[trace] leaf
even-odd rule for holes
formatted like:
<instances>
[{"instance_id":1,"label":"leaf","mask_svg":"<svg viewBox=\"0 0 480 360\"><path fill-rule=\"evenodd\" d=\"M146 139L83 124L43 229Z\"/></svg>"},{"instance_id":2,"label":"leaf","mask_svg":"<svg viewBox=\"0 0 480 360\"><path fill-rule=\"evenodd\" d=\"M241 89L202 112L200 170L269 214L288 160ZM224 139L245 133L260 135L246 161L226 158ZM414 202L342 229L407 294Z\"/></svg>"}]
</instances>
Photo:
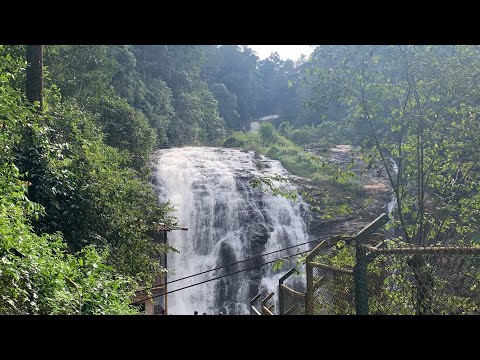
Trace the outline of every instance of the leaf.
<instances>
[{"instance_id":1,"label":"leaf","mask_svg":"<svg viewBox=\"0 0 480 360\"><path fill-rule=\"evenodd\" d=\"M277 271L281 270L282 267L285 262L285 259L277 259L273 264L273 270L274 272Z\"/></svg>"}]
</instances>

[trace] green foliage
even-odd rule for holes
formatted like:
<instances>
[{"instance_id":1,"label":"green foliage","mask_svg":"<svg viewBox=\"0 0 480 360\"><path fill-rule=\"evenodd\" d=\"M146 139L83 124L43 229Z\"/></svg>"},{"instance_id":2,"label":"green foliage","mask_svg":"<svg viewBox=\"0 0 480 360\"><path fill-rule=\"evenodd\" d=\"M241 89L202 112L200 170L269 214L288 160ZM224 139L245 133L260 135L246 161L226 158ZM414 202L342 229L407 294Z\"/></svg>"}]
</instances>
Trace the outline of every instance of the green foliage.
<instances>
[{"instance_id":1,"label":"green foliage","mask_svg":"<svg viewBox=\"0 0 480 360\"><path fill-rule=\"evenodd\" d=\"M101 94L105 95L112 93L111 82L116 70L115 61L109 55L109 47L105 45L50 45L45 47L44 61L50 74L49 81L46 82L46 87L50 87L53 82L60 90L63 97L71 97L82 103L86 103L91 99L95 99Z\"/></svg>"},{"instance_id":2,"label":"green foliage","mask_svg":"<svg viewBox=\"0 0 480 360\"><path fill-rule=\"evenodd\" d=\"M284 259L277 259L273 264L273 272L276 272L280 271L285 263L286 260Z\"/></svg>"},{"instance_id":3,"label":"green foliage","mask_svg":"<svg viewBox=\"0 0 480 360\"><path fill-rule=\"evenodd\" d=\"M217 102L205 86L201 86L203 87L197 91L189 93L182 92L179 96L177 101L177 114L179 121L172 123L169 129L169 134L170 138L176 138L176 145L199 145L203 144L214 145L224 137L225 133L223 121L219 116L216 107Z\"/></svg>"},{"instance_id":4,"label":"green foliage","mask_svg":"<svg viewBox=\"0 0 480 360\"><path fill-rule=\"evenodd\" d=\"M479 123L478 86L471 80L478 77L480 69L480 51L478 46L320 46L314 53L307 81L317 92L309 104L323 111L340 105L346 112L353 129L361 138L367 161L381 161L388 173L398 203L395 226L400 228L408 242L423 244L442 242L452 242L478 233L479 224L475 215L478 210L478 145ZM400 171L395 175L390 166L389 157L394 157Z\"/></svg>"},{"instance_id":5,"label":"green foliage","mask_svg":"<svg viewBox=\"0 0 480 360\"><path fill-rule=\"evenodd\" d=\"M102 132L88 114L80 110L73 104L65 103L46 116L42 123L32 129L31 136L26 137L18 157L18 163L21 170L29 174L24 178L31 183L29 194L31 199L45 206L46 215L34 223L38 231L51 233L59 231L63 233L71 249L78 250L91 243L110 248L109 261L118 270L130 275L148 279L152 277L157 267L150 257L157 251L149 235L157 223L167 219L167 212L172 210L167 204L159 205L156 195L151 185L146 184L135 170L128 167L130 163L130 153L126 151L122 152L103 143Z\"/></svg>"},{"instance_id":6,"label":"green foliage","mask_svg":"<svg viewBox=\"0 0 480 360\"><path fill-rule=\"evenodd\" d=\"M176 221L168 215L173 209L167 204L160 204L150 181L150 173L146 164L155 142L155 134L144 115L114 93L112 78L121 70L126 74L132 61L127 48L118 48L117 58L126 57L124 70L118 68L108 47L47 47L46 56L50 72L46 71L45 105L43 114L39 114L25 101L22 88L25 69L24 48L0 46L0 303L0 313L29 314L128 314L139 313L128 305L139 280L148 285L159 270L158 255L175 249L154 243L152 235L159 222L172 224Z\"/></svg>"},{"instance_id":7,"label":"green foliage","mask_svg":"<svg viewBox=\"0 0 480 360\"><path fill-rule=\"evenodd\" d=\"M352 212L351 201L352 196L362 199L364 195L363 187L356 179L355 174L350 171L345 171L336 166L306 151L283 136L269 123L262 123L261 127L259 132L234 132L224 143L224 147L241 147L249 150L253 150L280 161L285 168L293 174L311 179L317 187L322 190L322 194L301 194L311 205L311 210L319 212L325 220L338 216L347 215ZM253 185L264 185L272 190L278 186L270 186L270 179L254 179ZM291 199L291 192L278 191L277 194ZM285 131L287 124L281 128Z\"/></svg>"},{"instance_id":8,"label":"green foliage","mask_svg":"<svg viewBox=\"0 0 480 360\"><path fill-rule=\"evenodd\" d=\"M229 91L224 84L219 84L215 83L210 86L210 91L211 89L213 95L218 102L218 108L219 114L224 120L226 129L231 130L236 128L240 120L240 116L237 111L237 96Z\"/></svg>"},{"instance_id":9,"label":"green foliage","mask_svg":"<svg viewBox=\"0 0 480 360\"><path fill-rule=\"evenodd\" d=\"M329 265L341 268L353 268L355 264L355 251L354 247L348 246L346 244L343 240L336 243L333 251L334 255L328 253L317 256L314 260L324 264Z\"/></svg>"},{"instance_id":10,"label":"green foliage","mask_svg":"<svg viewBox=\"0 0 480 360\"><path fill-rule=\"evenodd\" d=\"M305 125L296 129L291 128L285 132L285 136L297 145L321 144L326 147L332 147L336 144L355 144L353 131L347 122L342 122L324 121L317 126L309 126Z\"/></svg>"},{"instance_id":11,"label":"green foliage","mask_svg":"<svg viewBox=\"0 0 480 360\"><path fill-rule=\"evenodd\" d=\"M234 126L230 130L244 130L248 129L250 118L256 114L257 104L261 95L261 84L257 67L258 58L250 48L231 45L224 45L219 47L213 46L206 47L206 60L203 71L204 78L210 85L217 84L223 84L229 92L235 95L237 99L237 111L240 116L238 120L230 118L227 122L229 126ZM236 120L232 125L231 120Z\"/></svg>"},{"instance_id":12,"label":"green foliage","mask_svg":"<svg viewBox=\"0 0 480 360\"><path fill-rule=\"evenodd\" d=\"M369 314L385 314L414 315L419 313L419 305L423 306L421 312L429 314L472 314L478 312L478 301L476 301L476 282L466 280L478 278L478 272L477 256L447 253L442 255L416 254L412 253L388 254L377 255L368 263L367 272L369 299ZM330 252L316 256L314 262L345 269L353 269L355 265L355 249L354 244L348 245L343 241L339 241ZM340 301L345 292L345 279L334 276L323 282L323 291L329 293L331 298L341 299L332 303L331 301L322 302L323 306L328 307L334 313L343 314L354 313L353 303ZM405 248L406 243L401 243L385 240L384 245L390 249L399 247ZM353 288L353 279L355 275L348 275L350 279L348 287ZM463 282L474 284L467 286ZM452 282L452 275L457 279Z\"/></svg>"},{"instance_id":13,"label":"green foliage","mask_svg":"<svg viewBox=\"0 0 480 360\"><path fill-rule=\"evenodd\" d=\"M261 138L259 133L253 132L248 133L244 132L234 132L224 143L224 147L242 147L246 149L252 150L259 151L261 147L260 142L261 144Z\"/></svg>"},{"instance_id":14,"label":"green foliage","mask_svg":"<svg viewBox=\"0 0 480 360\"><path fill-rule=\"evenodd\" d=\"M269 145L275 143L277 140L277 133L275 127L270 123L262 123L260 126L260 134L263 146L264 145Z\"/></svg>"},{"instance_id":15,"label":"green foliage","mask_svg":"<svg viewBox=\"0 0 480 360\"><path fill-rule=\"evenodd\" d=\"M90 111L96 115L97 121L106 136L105 143L110 146L122 150L127 150L131 158L129 166L133 168L140 169L145 166L156 141L156 134L149 124L142 112L134 109L124 100L112 97L110 98L104 97L99 99L98 103L90 107Z\"/></svg>"},{"instance_id":16,"label":"green foliage","mask_svg":"<svg viewBox=\"0 0 480 360\"><path fill-rule=\"evenodd\" d=\"M283 188L282 184L288 183L288 179L281 176L277 175L272 177L265 177L265 176L253 178L250 182L250 185L254 188L258 187L262 188L266 187L271 194L281 196L292 201L296 201L298 197L296 190L288 190Z\"/></svg>"},{"instance_id":17,"label":"green foliage","mask_svg":"<svg viewBox=\"0 0 480 360\"><path fill-rule=\"evenodd\" d=\"M20 180L20 175L17 168L11 164L0 163L0 314L132 314L139 313L128 305L136 284L130 279L115 272L113 268L105 265L105 254L100 254L94 247L86 247L79 253L73 254L66 252L66 245L59 234L51 235L46 234L36 235L29 225L28 218L42 210L25 196L27 188L25 182Z\"/></svg>"},{"instance_id":18,"label":"green foliage","mask_svg":"<svg viewBox=\"0 0 480 360\"><path fill-rule=\"evenodd\" d=\"M47 46L45 60L51 75L47 85L53 84L60 89L62 96L69 98L75 98L81 107L97 115L99 123L107 136L107 143L118 148L129 150L132 155L132 164L139 169L145 163L147 150L153 141L160 147L184 145L214 145L223 140L225 134L223 118L219 116L217 102L210 91L205 81L200 78L200 69L204 59L204 46L125 46L121 45L105 46L75 46ZM226 103L222 100L222 117L234 116L225 107Z\"/></svg>"},{"instance_id":19,"label":"green foliage","mask_svg":"<svg viewBox=\"0 0 480 360\"><path fill-rule=\"evenodd\" d=\"M293 128L289 122L283 122L279 125L278 130L278 131L282 136L287 137L288 137L288 134L290 134Z\"/></svg>"}]
</instances>

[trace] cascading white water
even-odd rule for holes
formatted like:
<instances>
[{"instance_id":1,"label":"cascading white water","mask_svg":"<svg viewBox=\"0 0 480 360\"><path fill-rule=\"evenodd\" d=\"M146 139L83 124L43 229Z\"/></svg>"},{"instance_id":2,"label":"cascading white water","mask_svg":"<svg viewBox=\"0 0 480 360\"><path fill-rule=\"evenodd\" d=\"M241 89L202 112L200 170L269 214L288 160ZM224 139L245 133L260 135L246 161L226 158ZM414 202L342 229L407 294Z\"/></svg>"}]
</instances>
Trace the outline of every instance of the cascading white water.
<instances>
[{"instance_id":1,"label":"cascading white water","mask_svg":"<svg viewBox=\"0 0 480 360\"><path fill-rule=\"evenodd\" d=\"M388 213L390 214L394 209L397 205L397 200L395 195L393 192L392 196L392 200L388 203ZM396 175L398 172L398 167L395 161L391 158L388 159L390 160L392 165L393 175L397 176Z\"/></svg>"},{"instance_id":2,"label":"cascading white water","mask_svg":"<svg viewBox=\"0 0 480 360\"><path fill-rule=\"evenodd\" d=\"M283 248L308 241L307 229L301 215L305 205L301 200L293 202L283 197L270 194L258 187L252 188L250 181L253 177L283 175L289 175L278 161L269 159L254 153L234 149L197 147L186 147L158 151L154 160L160 200L169 200L176 208L175 214L181 226L188 227L189 231L171 231L167 241L180 252L168 255L168 267L176 273L167 275L169 281L243 260L251 256ZM169 294L169 314L192 314L196 310L202 313L249 314L249 301L252 296L267 289L277 292L278 279L284 272L272 274L272 265L267 265L253 269ZM264 258L249 261L199 276L169 284L168 291L170 291L262 263L286 255L296 253L297 248Z\"/></svg>"}]
</instances>

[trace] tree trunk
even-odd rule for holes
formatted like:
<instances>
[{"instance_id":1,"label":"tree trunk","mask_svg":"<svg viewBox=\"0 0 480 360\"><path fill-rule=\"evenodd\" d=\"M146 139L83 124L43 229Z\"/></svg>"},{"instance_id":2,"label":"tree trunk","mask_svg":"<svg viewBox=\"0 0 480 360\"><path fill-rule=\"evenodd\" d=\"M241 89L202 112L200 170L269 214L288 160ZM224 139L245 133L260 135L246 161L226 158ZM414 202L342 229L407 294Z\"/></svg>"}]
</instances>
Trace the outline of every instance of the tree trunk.
<instances>
[{"instance_id":1,"label":"tree trunk","mask_svg":"<svg viewBox=\"0 0 480 360\"><path fill-rule=\"evenodd\" d=\"M43 45L27 45L26 56L27 60L26 81L26 95L29 102L33 104L36 100L40 103L39 110L41 113L43 110Z\"/></svg>"}]
</instances>

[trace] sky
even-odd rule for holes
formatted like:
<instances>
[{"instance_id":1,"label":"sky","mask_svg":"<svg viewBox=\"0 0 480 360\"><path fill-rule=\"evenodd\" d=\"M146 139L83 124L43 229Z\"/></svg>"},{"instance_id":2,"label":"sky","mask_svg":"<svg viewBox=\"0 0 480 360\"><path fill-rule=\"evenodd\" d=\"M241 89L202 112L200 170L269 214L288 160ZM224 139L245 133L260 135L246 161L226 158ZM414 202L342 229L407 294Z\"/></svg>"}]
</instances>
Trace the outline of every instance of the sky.
<instances>
[{"instance_id":1,"label":"sky","mask_svg":"<svg viewBox=\"0 0 480 360\"><path fill-rule=\"evenodd\" d=\"M294 61L298 60L303 53L308 57L313 50L313 48L309 45L246 45L253 49L261 59L268 58L272 52L277 52L282 60L290 59Z\"/></svg>"}]
</instances>

